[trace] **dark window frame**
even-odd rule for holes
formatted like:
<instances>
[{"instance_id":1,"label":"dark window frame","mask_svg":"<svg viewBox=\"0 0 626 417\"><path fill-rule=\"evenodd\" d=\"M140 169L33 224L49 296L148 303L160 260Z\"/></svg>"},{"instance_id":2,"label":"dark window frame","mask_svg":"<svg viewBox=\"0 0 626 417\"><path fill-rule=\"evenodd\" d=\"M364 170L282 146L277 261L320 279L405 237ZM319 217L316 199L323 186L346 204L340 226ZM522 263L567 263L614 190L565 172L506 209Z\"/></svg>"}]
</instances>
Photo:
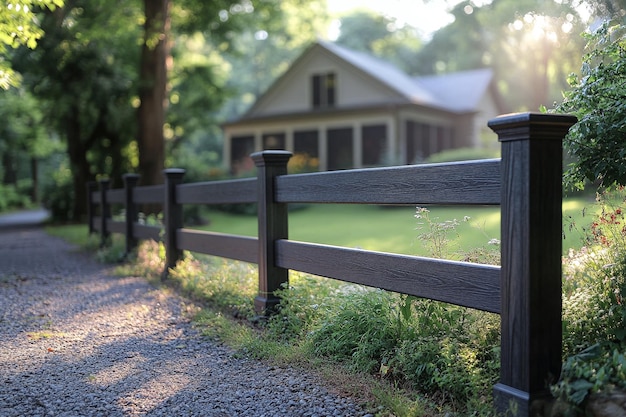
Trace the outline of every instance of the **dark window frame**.
<instances>
[{"instance_id":1,"label":"dark window frame","mask_svg":"<svg viewBox=\"0 0 626 417\"><path fill-rule=\"evenodd\" d=\"M321 74L314 74L311 79L312 81L311 88L312 86L312 106L314 109L333 108L336 104L336 90L337 76L333 71Z\"/></svg>"}]
</instances>

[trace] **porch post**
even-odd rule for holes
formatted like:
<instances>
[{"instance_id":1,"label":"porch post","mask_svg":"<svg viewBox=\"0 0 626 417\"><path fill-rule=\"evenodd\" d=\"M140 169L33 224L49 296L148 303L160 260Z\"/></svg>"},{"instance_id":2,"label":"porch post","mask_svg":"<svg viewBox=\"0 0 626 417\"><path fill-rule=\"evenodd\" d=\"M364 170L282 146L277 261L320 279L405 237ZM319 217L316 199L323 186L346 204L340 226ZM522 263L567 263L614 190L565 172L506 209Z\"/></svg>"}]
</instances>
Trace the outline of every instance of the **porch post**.
<instances>
[{"instance_id":1,"label":"porch post","mask_svg":"<svg viewBox=\"0 0 626 417\"><path fill-rule=\"evenodd\" d=\"M562 218L562 140L576 120L574 116L531 113L523 113L503 116L489 121L488 126L497 133L502 147L501 180L501 239L502 243L501 290L501 365L500 382L494 386L495 403L498 411L505 415L542 417L544 407L553 400L548 387L559 378L562 360L561 294Z\"/></svg>"}]
</instances>

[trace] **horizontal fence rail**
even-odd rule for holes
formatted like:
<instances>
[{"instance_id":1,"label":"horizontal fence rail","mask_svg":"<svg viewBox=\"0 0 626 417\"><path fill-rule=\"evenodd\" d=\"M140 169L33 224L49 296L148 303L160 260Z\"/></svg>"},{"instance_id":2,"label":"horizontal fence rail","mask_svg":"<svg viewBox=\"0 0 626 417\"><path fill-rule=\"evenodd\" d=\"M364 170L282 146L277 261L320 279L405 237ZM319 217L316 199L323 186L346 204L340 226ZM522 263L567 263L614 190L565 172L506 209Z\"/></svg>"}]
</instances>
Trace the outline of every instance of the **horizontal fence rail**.
<instances>
[{"instance_id":1,"label":"horizontal fence rail","mask_svg":"<svg viewBox=\"0 0 626 417\"><path fill-rule=\"evenodd\" d=\"M154 186L150 186L136 187L133 193L133 202L136 204L163 204L163 199L164 187L161 185Z\"/></svg>"},{"instance_id":2,"label":"horizontal fence rail","mask_svg":"<svg viewBox=\"0 0 626 417\"><path fill-rule=\"evenodd\" d=\"M466 162L353 170L281 176L277 178L277 187L276 201L287 203L338 203L371 204L431 204L500 205L500 159Z\"/></svg>"},{"instance_id":3,"label":"horizontal fence rail","mask_svg":"<svg viewBox=\"0 0 626 417\"><path fill-rule=\"evenodd\" d=\"M183 184L177 187L177 193L176 202L179 204L207 204L207 196L210 196L210 204L256 203L257 199L257 189L256 178L247 178L249 179L231 180L187 184Z\"/></svg>"},{"instance_id":4,"label":"horizontal fence rail","mask_svg":"<svg viewBox=\"0 0 626 417\"><path fill-rule=\"evenodd\" d=\"M496 313L500 313L500 268L496 266L483 265L385 253L285 240L276 241L277 265L283 268L292 269L326 277L450 303Z\"/></svg>"},{"instance_id":5,"label":"horizontal fence rail","mask_svg":"<svg viewBox=\"0 0 626 417\"><path fill-rule=\"evenodd\" d=\"M187 229L179 229L177 232L177 241L180 249L206 254L232 259L253 263L258 263L258 239L255 237L251 237L193 230Z\"/></svg>"},{"instance_id":6,"label":"horizontal fence rail","mask_svg":"<svg viewBox=\"0 0 626 417\"><path fill-rule=\"evenodd\" d=\"M130 173L124 176L125 189L109 190L109 180L101 180L99 191L92 183L88 187L89 232L100 232L102 244L106 244L111 232L125 234L127 254L133 250L139 238L163 241L166 251L165 273L175 266L185 250L258 264L259 287L254 306L260 314L272 313L280 301L275 292L288 282L288 271L293 270L501 314L501 363L500 380L493 389L497 412L515 411L517 416L538 416L536 411L551 398L548 387L561 372L561 179L562 139L576 120L573 116L524 113L504 116L489 121L489 126L497 133L502 149L502 159L287 175L287 164L291 154L285 151L268 151L252 154L258 172L255 178L183 184L184 169L165 169L165 185L137 186L138 176ZM501 267L386 253L288 240L288 205L292 203L323 203L394 205L501 205ZM183 227L183 204L228 204L257 203L258 238L192 230ZM137 217L141 204L161 204L164 213L162 226L142 224ZM111 221L110 204L124 205L125 221Z\"/></svg>"}]
</instances>

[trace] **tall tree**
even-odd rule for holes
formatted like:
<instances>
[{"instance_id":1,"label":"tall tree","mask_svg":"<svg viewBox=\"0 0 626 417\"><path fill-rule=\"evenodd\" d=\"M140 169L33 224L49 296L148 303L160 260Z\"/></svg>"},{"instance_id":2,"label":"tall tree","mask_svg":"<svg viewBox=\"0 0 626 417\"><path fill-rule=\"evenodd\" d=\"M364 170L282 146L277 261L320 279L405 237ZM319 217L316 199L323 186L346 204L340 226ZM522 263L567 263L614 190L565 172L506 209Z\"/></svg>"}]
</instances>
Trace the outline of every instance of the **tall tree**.
<instances>
[{"instance_id":1,"label":"tall tree","mask_svg":"<svg viewBox=\"0 0 626 417\"><path fill-rule=\"evenodd\" d=\"M139 168L142 183L146 185L158 184L162 182L163 175L165 148L163 132L166 104L168 59L170 55L170 0L144 0L143 3L145 16L143 41L141 53L138 119L139 126L137 139L139 154Z\"/></svg>"},{"instance_id":2,"label":"tall tree","mask_svg":"<svg viewBox=\"0 0 626 417\"><path fill-rule=\"evenodd\" d=\"M138 34L134 27L136 12L132 7L105 1L75 0L66 4L64 8L45 13L41 18L41 24L46 36L41 38L39 46L35 51L22 50L14 56L14 67L24 75L24 84L44 105L46 120L65 140L73 181L73 195L66 197L74 202L72 210L67 216L78 220L86 211L86 182L95 177L96 173L107 174L116 179L128 168L121 151L132 140L134 124L130 122L134 111L130 104L132 100L134 74L128 70L133 62L137 62L135 44Z\"/></svg>"}]
</instances>

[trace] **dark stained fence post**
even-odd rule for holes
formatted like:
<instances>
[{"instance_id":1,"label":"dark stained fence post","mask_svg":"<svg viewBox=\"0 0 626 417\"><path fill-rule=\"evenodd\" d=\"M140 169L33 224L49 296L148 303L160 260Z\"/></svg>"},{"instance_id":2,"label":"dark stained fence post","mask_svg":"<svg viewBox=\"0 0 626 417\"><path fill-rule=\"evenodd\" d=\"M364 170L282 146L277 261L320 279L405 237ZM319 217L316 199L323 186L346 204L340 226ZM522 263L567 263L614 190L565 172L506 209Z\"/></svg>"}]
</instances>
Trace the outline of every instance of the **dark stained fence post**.
<instances>
[{"instance_id":1,"label":"dark stained fence post","mask_svg":"<svg viewBox=\"0 0 626 417\"><path fill-rule=\"evenodd\" d=\"M123 175L123 178L125 190L125 239L126 243L125 256L129 256L135 248L137 244L137 240L133 234L133 229L134 223L136 223L138 219L138 211L137 206L134 202L133 197L133 190L137 185L139 178L138 174L127 173Z\"/></svg>"},{"instance_id":2,"label":"dark stained fence post","mask_svg":"<svg viewBox=\"0 0 626 417\"><path fill-rule=\"evenodd\" d=\"M255 309L258 314L271 314L280 301L274 292L288 282L288 270L275 265L275 240L288 238L288 219L287 204L274 202L275 190L275 177L287 174L287 164L292 154L286 151L265 151L251 154L257 168L258 212L258 231L259 253L258 259L259 279L259 292L255 300Z\"/></svg>"},{"instance_id":3,"label":"dark stained fence post","mask_svg":"<svg viewBox=\"0 0 626 417\"><path fill-rule=\"evenodd\" d=\"M182 256L182 252L177 246L176 235L177 229L183 228L183 210L182 205L177 203L176 196L176 189L177 185L181 184L185 173L184 169L171 168L163 171L165 176L165 197L163 210L164 214L164 224L165 232L164 241L166 253L165 268L162 275L162 278L168 277L169 269L174 268Z\"/></svg>"},{"instance_id":4,"label":"dark stained fence post","mask_svg":"<svg viewBox=\"0 0 626 417\"><path fill-rule=\"evenodd\" d=\"M93 193L99 188L97 182L93 181L89 181L87 184L87 210L88 226L88 230L89 236L95 232L94 221L95 214L94 211Z\"/></svg>"},{"instance_id":5,"label":"dark stained fence post","mask_svg":"<svg viewBox=\"0 0 626 417\"><path fill-rule=\"evenodd\" d=\"M549 385L559 378L562 360L561 294L562 216L562 140L576 119L572 116L529 113L502 116L489 121L489 125L498 135L502 146L501 233L502 246L501 289L501 373L499 383L494 386L495 404L499 412L516 416L540 416L551 401Z\"/></svg>"},{"instance_id":6,"label":"dark stained fence post","mask_svg":"<svg viewBox=\"0 0 626 417\"><path fill-rule=\"evenodd\" d=\"M111 216L110 207L107 201L107 194L110 184L110 179L101 179L99 182L100 186L101 198L101 208L100 212L101 216L101 248L107 245L110 237L110 233L107 228L107 223Z\"/></svg>"}]
</instances>

